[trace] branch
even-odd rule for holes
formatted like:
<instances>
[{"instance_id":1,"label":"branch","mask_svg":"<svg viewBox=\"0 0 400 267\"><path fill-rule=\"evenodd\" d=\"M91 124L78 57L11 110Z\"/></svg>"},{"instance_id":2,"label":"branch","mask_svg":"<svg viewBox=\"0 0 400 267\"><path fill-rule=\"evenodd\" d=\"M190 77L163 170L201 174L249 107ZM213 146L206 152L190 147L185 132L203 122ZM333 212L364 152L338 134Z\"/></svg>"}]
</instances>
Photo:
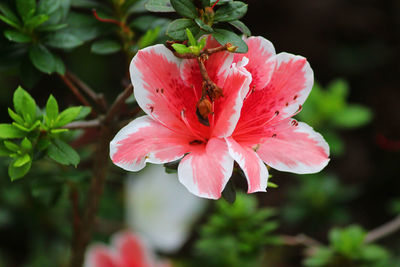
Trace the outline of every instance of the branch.
<instances>
[{"instance_id":1,"label":"branch","mask_svg":"<svg viewBox=\"0 0 400 267\"><path fill-rule=\"evenodd\" d=\"M374 242L391 234L399 230L400 230L400 215L388 222L368 232L368 233L365 239L365 243L370 243Z\"/></svg>"},{"instance_id":2,"label":"branch","mask_svg":"<svg viewBox=\"0 0 400 267\"><path fill-rule=\"evenodd\" d=\"M112 120L116 115L118 112L120 108L125 102L128 97L133 93L133 87L134 86L130 85L124 89L124 91L119 94L107 113L105 118L104 121L106 124L112 121Z\"/></svg>"},{"instance_id":3,"label":"branch","mask_svg":"<svg viewBox=\"0 0 400 267\"><path fill-rule=\"evenodd\" d=\"M66 76L73 82L82 89L82 91L86 93L103 111L107 110L107 104L103 94L99 94L97 93L92 89L84 82L80 79L74 74L68 71L67 71L65 75Z\"/></svg>"},{"instance_id":4,"label":"branch","mask_svg":"<svg viewBox=\"0 0 400 267\"><path fill-rule=\"evenodd\" d=\"M59 75L59 76L71 91L76 97L83 105L91 107L90 103L86 100L86 98L82 95L78 89L69 79L66 75ZM96 113L92 108L92 114L95 115L96 115Z\"/></svg>"},{"instance_id":5,"label":"branch","mask_svg":"<svg viewBox=\"0 0 400 267\"><path fill-rule=\"evenodd\" d=\"M295 236L284 235L280 236L283 241L284 244L287 245L292 246L303 245L307 247L316 247L324 245L320 242L304 234L299 234Z\"/></svg>"},{"instance_id":6,"label":"branch","mask_svg":"<svg viewBox=\"0 0 400 267\"><path fill-rule=\"evenodd\" d=\"M73 122L68 124L61 128L70 129L80 129L91 128L100 127L101 124L99 119L93 119L95 120L83 121L79 121Z\"/></svg>"}]
</instances>

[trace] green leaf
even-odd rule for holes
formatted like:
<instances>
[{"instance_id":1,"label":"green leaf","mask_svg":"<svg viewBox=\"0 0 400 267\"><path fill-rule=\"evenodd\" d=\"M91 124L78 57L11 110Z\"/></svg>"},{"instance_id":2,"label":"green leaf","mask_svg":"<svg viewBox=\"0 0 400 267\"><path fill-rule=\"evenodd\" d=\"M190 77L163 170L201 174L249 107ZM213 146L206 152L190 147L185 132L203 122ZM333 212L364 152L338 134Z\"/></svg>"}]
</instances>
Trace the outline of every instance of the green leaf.
<instances>
[{"instance_id":1,"label":"green leaf","mask_svg":"<svg viewBox=\"0 0 400 267\"><path fill-rule=\"evenodd\" d=\"M62 0L40 0L38 4L38 13L41 14L50 14L56 11L60 6Z\"/></svg>"},{"instance_id":2,"label":"green leaf","mask_svg":"<svg viewBox=\"0 0 400 267\"><path fill-rule=\"evenodd\" d=\"M10 141L5 140L3 143L6 148L11 151L16 152L20 150L20 147L14 143Z\"/></svg>"},{"instance_id":3,"label":"green leaf","mask_svg":"<svg viewBox=\"0 0 400 267\"><path fill-rule=\"evenodd\" d=\"M25 23L26 27L30 29L33 29L41 25L47 21L48 21L49 18L48 15L42 14L35 16L28 19Z\"/></svg>"},{"instance_id":4,"label":"green leaf","mask_svg":"<svg viewBox=\"0 0 400 267\"><path fill-rule=\"evenodd\" d=\"M135 13L143 13L147 11L145 7L147 0L141 0L137 1L134 1L136 2L130 5L127 5L127 2L124 4L128 6L125 13L128 15Z\"/></svg>"},{"instance_id":5,"label":"green leaf","mask_svg":"<svg viewBox=\"0 0 400 267\"><path fill-rule=\"evenodd\" d=\"M53 54L44 46L39 44L40 45L35 45L30 47L29 52L29 56L31 61L36 68L42 72L49 74L50 74L55 71L55 62Z\"/></svg>"},{"instance_id":6,"label":"green leaf","mask_svg":"<svg viewBox=\"0 0 400 267\"><path fill-rule=\"evenodd\" d=\"M187 39L186 30L187 27L192 33L195 37L199 32L200 30L193 20L189 19L179 19L172 21L168 26L166 34L174 40L183 41Z\"/></svg>"},{"instance_id":7,"label":"green leaf","mask_svg":"<svg viewBox=\"0 0 400 267\"><path fill-rule=\"evenodd\" d=\"M130 23L130 26L141 31L145 32L156 27L160 26L160 28L163 28L171 22L171 20L164 18L160 18L160 17L145 15L147 16L141 16L137 18Z\"/></svg>"},{"instance_id":8,"label":"green leaf","mask_svg":"<svg viewBox=\"0 0 400 267\"><path fill-rule=\"evenodd\" d=\"M20 29L21 28L20 24L19 24L8 18L2 15L0 15L0 20L1 20L7 24L17 29Z\"/></svg>"},{"instance_id":9,"label":"green leaf","mask_svg":"<svg viewBox=\"0 0 400 267\"><path fill-rule=\"evenodd\" d=\"M170 0L171 4L177 13L178 13L184 17L193 19L199 16L199 15L195 6L191 0Z\"/></svg>"},{"instance_id":10,"label":"green leaf","mask_svg":"<svg viewBox=\"0 0 400 267\"><path fill-rule=\"evenodd\" d=\"M66 70L65 64L64 63L62 59L57 55L53 55L55 64L55 70L58 74L63 75L65 74Z\"/></svg>"},{"instance_id":11,"label":"green leaf","mask_svg":"<svg viewBox=\"0 0 400 267\"><path fill-rule=\"evenodd\" d=\"M229 24L230 24L240 31L245 35L247 36L251 36L251 32L247 26L242 22L239 20L233 20L235 21L230 21Z\"/></svg>"},{"instance_id":12,"label":"green leaf","mask_svg":"<svg viewBox=\"0 0 400 267\"><path fill-rule=\"evenodd\" d=\"M36 8L36 0L16 0L17 11L22 18L24 22L25 21L34 15Z\"/></svg>"},{"instance_id":13,"label":"green leaf","mask_svg":"<svg viewBox=\"0 0 400 267\"><path fill-rule=\"evenodd\" d=\"M49 124L57 119L59 112L58 104L56 100L53 95L50 95L46 104L46 122Z\"/></svg>"},{"instance_id":14,"label":"green leaf","mask_svg":"<svg viewBox=\"0 0 400 267\"><path fill-rule=\"evenodd\" d=\"M230 31L222 29L215 29L213 34L212 35L221 45L225 45L226 43L230 43L233 45L238 47L239 48L235 51L238 53L246 53L248 50L247 44L243 41L243 39L234 33Z\"/></svg>"},{"instance_id":15,"label":"green leaf","mask_svg":"<svg viewBox=\"0 0 400 267\"><path fill-rule=\"evenodd\" d=\"M81 111L82 107L78 106L79 107L71 107L67 109L60 113L60 114L56 120L54 126L55 127L60 127L65 125L71 122L77 118Z\"/></svg>"},{"instance_id":16,"label":"green leaf","mask_svg":"<svg viewBox=\"0 0 400 267\"><path fill-rule=\"evenodd\" d=\"M21 147L24 152L30 152L33 148L32 142L26 137L22 140L21 145Z\"/></svg>"},{"instance_id":17,"label":"green leaf","mask_svg":"<svg viewBox=\"0 0 400 267\"><path fill-rule=\"evenodd\" d=\"M186 46L182 44L177 43L173 43L175 44L172 44L172 46L175 50L177 52L180 54L192 53L191 52L191 50Z\"/></svg>"},{"instance_id":18,"label":"green leaf","mask_svg":"<svg viewBox=\"0 0 400 267\"><path fill-rule=\"evenodd\" d=\"M233 1L221 7L215 12L214 21L217 22L233 21L241 18L246 14L248 7L248 5L242 2L237 1Z\"/></svg>"},{"instance_id":19,"label":"green leaf","mask_svg":"<svg viewBox=\"0 0 400 267\"><path fill-rule=\"evenodd\" d=\"M143 36L139 39L138 44L139 49L141 49L151 45L155 42L159 35L160 29L160 27L156 27L156 28L148 30Z\"/></svg>"},{"instance_id":20,"label":"green leaf","mask_svg":"<svg viewBox=\"0 0 400 267\"><path fill-rule=\"evenodd\" d=\"M35 121L36 117L36 104L35 100L31 97L29 93L25 91L22 87L18 87L16 91L14 93L13 99L14 107L17 113L23 116L24 120L30 125Z\"/></svg>"},{"instance_id":21,"label":"green leaf","mask_svg":"<svg viewBox=\"0 0 400 267\"><path fill-rule=\"evenodd\" d=\"M21 23L19 19L15 13L4 3L0 3L0 12L3 13L4 17L6 18L14 24L18 26L17 28L19 28L20 25L21 27Z\"/></svg>"},{"instance_id":22,"label":"green leaf","mask_svg":"<svg viewBox=\"0 0 400 267\"><path fill-rule=\"evenodd\" d=\"M222 197L229 203L234 203L236 199L236 191L232 180L229 180L224 189L222 192Z\"/></svg>"},{"instance_id":23,"label":"green leaf","mask_svg":"<svg viewBox=\"0 0 400 267\"><path fill-rule=\"evenodd\" d=\"M214 31L213 30L212 27L203 22L200 18L195 18L195 20L194 20L199 27L203 30L210 33Z\"/></svg>"},{"instance_id":24,"label":"green leaf","mask_svg":"<svg viewBox=\"0 0 400 267\"><path fill-rule=\"evenodd\" d=\"M64 165L69 165L71 164L75 166L79 163L80 159L80 158L77 152L70 146L66 143L58 139L55 139L49 146L47 152L49 157L56 161L57 162Z\"/></svg>"},{"instance_id":25,"label":"green leaf","mask_svg":"<svg viewBox=\"0 0 400 267\"><path fill-rule=\"evenodd\" d=\"M278 185L272 182L268 182L267 185L268 187L273 188L278 188Z\"/></svg>"},{"instance_id":26,"label":"green leaf","mask_svg":"<svg viewBox=\"0 0 400 267\"><path fill-rule=\"evenodd\" d=\"M25 133L11 124L0 124L0 138L2 139L6 139L21 138L27 135Z\"/></svg>"},{"instance_id":27,"label":"green leaf","mask_svg":"<svg viewBox=\"0 0 400 267\"><path fill-rule=\"evenodd\" d=\"M60 32L55 32L46 36L45 43L47 45L55 48L66 49L71 49L79 46L83 44L84 42L74 34L64 31L58 31Z\"/></svg>"},{"instance_id":28,"label":"green leaf","mask_svg":"<svg viewBox=\"0 0 400 267\"><path fill-rule=\"evenodd\" d=\"M75 120L82 120L86 118L90 113L91 112L91 108L87 106L81 106L81 110L77 117L76 116Z\"/></svg>"},{"instance_id":29,"label":"green leaf","mask_svg":"<svg viewBox=\"0 0 400 267\"><path fill-rule=\"evenodd\" d=\"M0 156L8 156L13 152L11 152L6 148L2 142L0 142Z\"/></svg>"},{"instance_id":30,"label":"green leaf","mask_svg":"<svg viewBox=\"0 0 400 267\"><path fill-rule=\"evenodd\" d=\"M107 54L111 54L120 51L122 47L121 46L119 42L112 40L102 40L100 41L94 42L91 47L91 52L98 54L104 55Z\"/></svg>"},{"instance_id":31,"label":"green leaf","mask_svg":"<svg viewBox=\"0 0 400 267\"><path fill-rule=\"evenodd\" d=\"M19 167L15 167L14 164L17 159L13 159L15 160L11 162L8 169L8 173L11 179L11 181L14 181L21 178L26 175L29 171L30 170L32 161L29 161L25 164Z\"/></svg>"},{"instance_id":32,"label":"green leaf","mask_svg":"<svg viewBox=\"0 0 400 267\"><path fill-rule=\"evenodd\" d=\"M22 124L24 123L24 119L19 115L12 110L13 109L8 108L8 113L11 118L16 122Z\"/></svg>"},{"instance_id":33,"label":"green leaf","mask_svg":"<svg viewBox=\"0 0 400 267\"><path fill-rule=\"evenodd\" d=\"M30 36L18 31L12 30L5 30L4 33L4 35L8 40L19 43L28 43L32 41L31 37Z\"/></svg>"},{"instance_id":34,"label":"green leaf","mask_svg":"<svg viewBox=\"0 0 400 267\"><path fill-rule=\"evenodd\" d=\"M21 156L16 158L14 162L13 160L13 167L20 167L26 164L31 161L31 156L30 158L29 154L25 154Z\"/></svg>"},{"instance_id":35,"label":"green leaf","mask_svg":"<svg viewBox=\"0 0 400 267\"><path fill-rule=\"evenodd\" d=\"M186 32L189 42L190 46L197 46L197 42L190 30L187 27L186 30L185 28Z\"/></svg>"},{"instance_id":36,"label":"green leaf","mask_svg":"<svg viewBox=\"0 0 400 267\"><path fill-rule=\"evenodd\" d=\"M37 28L36 30L39 31L49 32L53 31L57 31L65 28L69 26L67 25L69 24L63 23L59 24L55 24L43 25Z\"/></svg>"},{"instance_id":37,"label":"green leaf","mask_svg":"<svg viewBox=\"0 0 400 267\"><path fill-rule=\"evenodd\" d=\"M217 4L217 6L220 6L233 1L234 0L220 0ZM211 0L210 2L210 6L214 5L214 3L218 0Z\"/></svg>"},{"instance_id":38,"label":"green leaf","mask_svg":"<svg viewBox=\"0 0 400 267\"><path fill-rule=\"evenodd\" d=\"M145 4L145 8L149 11L154 12L173 12L175 11L171 4L169 0L150 0Z\"/></svg>"},{"instance_id":39,"label":"green leaf","mask_svg":"<svg viewBox=\"0 0 400 267\"><path fill-rule=\"evenodd\" d=\"M334 125L345 128L353 128L361 126L367 123L372 119L372 115L371 111L367 108L360 105L349 105L349 106L339 112L335 114L332 121Z\"/></svg>"},{"instance_id":40,"label":"green leaf","mask_svg":"<svg viewBox=\"0 0 400 267\"><path fill-rule=\"evenodd\" d=\"M210 0L201 0L201 3L203 8L211 6L210 5Z\"/></svg>"}]
</instances>

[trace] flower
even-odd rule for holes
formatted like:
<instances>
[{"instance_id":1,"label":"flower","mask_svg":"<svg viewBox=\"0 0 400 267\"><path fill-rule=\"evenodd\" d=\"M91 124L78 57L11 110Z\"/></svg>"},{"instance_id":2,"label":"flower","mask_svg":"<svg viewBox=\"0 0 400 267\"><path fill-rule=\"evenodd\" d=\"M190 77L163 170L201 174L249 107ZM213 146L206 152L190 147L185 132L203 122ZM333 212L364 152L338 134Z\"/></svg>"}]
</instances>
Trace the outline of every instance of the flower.
<instances>
[{"instance_id":1,"label":"flower","mask_svg":"<svg viewBox=\"0 0 400 267\"><path fill-rule=\"evenodd\" d=\"M199 198L188 192L178 181L175 173L173 174L166 173L163 165L150 165L143 171L137 174L130 174L126 182L126 205L127 225L146 239L153 246L159 251L169 253L178 251L189 237L193 225L205 210L207 203L207 199Z\"/></svg>"},{"instance_id":2,"label":"flower","mask_svg":"<svg viewBox=\"0 0 400 267\"><path fill-rule=\"evenodd\" d=\"M127 231L125 232L120 232L114 235L112 239L112 246L110 247L100 244L91 245L86 252L85 262L84 266L87 267L166 267L170 266L169 262L158 262L154 259L154 255L152 253L140 238L132 233Z\"/></svg>"},{"instance_id":3,"label":"flower","mask_svg":"<svg viewBox=\"0 0 400 267\"><path fill-rule=\"evenodd\" d=\"M178 179L189 191L198 196L215 199L219 198L232 173L234 160L238 162L246 175L249 184L248 192L266 191L268 171L263 162L279 170L301 173L315 172L321 170L328 162L329 149L325 141L307 125L291 119L308 96L313 84L313 72L304 58L284 53L276 55L272 43L261 37L253 37L246 40L249 46L249 52L244 55L221 52L211 55L205 64L208 75L218 88L222 88L223 96L213 101L213 112L207 116L211 126L206 126L200 122L196 114L196 108L202 92L202 78L197 61L193 59L178 59L163 45L156 45L139 51L131 62L130 71L136 99L139 105L148 115L133 120L117 134L110 144L110 157L115 164L129 171L137 171L143 168L147 162L159 164L174 161L183 157L178 167ZM206 47L215 47L220 45L209 37Z\"/></svg>"}]
</instances>

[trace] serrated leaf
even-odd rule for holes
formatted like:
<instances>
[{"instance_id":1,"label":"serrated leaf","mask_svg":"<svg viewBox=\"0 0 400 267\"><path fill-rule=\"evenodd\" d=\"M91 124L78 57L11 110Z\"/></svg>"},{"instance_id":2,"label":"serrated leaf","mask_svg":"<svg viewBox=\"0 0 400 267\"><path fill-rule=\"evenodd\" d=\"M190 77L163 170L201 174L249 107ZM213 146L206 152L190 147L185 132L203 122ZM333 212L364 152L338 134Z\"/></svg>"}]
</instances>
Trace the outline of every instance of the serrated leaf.
<instances>
[{"instance_id":1,"label":"serrated leaf","mask_svg":"<svg viewBox=\"0 0 400 267\"><path fill-rule=\"evenodd\" d=\"M199 28L192 19L179 19L172 21L168 26L166 34L170 37L174 39L174 40L183 41L187 39L186 30L187 27L192 33L195 37L199 32L200 30Z\"/></svg>"},{"instance_id":2,"label":"serrated leaf","mask_svg":"<svg viewBox=\"0 0 400 267\"><path fill-rule=\"evenodd\" d=\"M25 154L21 156L16 158L14 162L13 160L13 167L21 167L31 161L31 157L27 154Z\"/></svg>"},{"instance_id":3,"label":"serrated leaf","mask_svg":"<svg viewBox=\"0 0 400 267\"><path fill-rule=\"evenodd\" d=\"M235 21L230 21L229 24L230 24L240 31L245 35L247 36L251 36L251 32L247 26L242 22L239 20L233 20Z\"/></svg>"},{"instance_id":4,"label":"serrated leaf","mask_svg":"<svg viewBox=\"0 0 400 267\"><path fill-rule=\"evenodd\" d=\"M19 167L15 167L14 164L15 160L11 162L8 169L8 173L11 179L11 181L14 181L21 178L26 175L29 171L30 170L32 161L29 161L25 164Z\"/></svg>"},{"instance_id":5,"label":"serrated leaf","mask_svg":"<svg viewBox=\"0 0 400 267\"><path fill-rule=\"evenodd\" d=\"M238 53L245 53L248 51L248 47L241 37L230 31L222 29L214 29L214 31L212 35L221 45L225 45L226 43L230 43L233 45L238 47L239 48L235 51Z\"/></svg>"},{"instance_id":6,"label":"serrated leaf","mask_svg":"<svg viewBox=\"0 0 400 267\"><path fill-rule=\"evenodd\" d=\"M79 107L71 107L61 112L54 124L54 127L61 127L71 122L77 118L81 111L82 107L78 106Z\"/></svg>"},{"instance_id":7,"label":"serrated leaf","mask_svg":"<svg viewBox=\"0 0 400 267\"><path fill-rule=\"evenodd\" d=\"M30 36L18 31L12 30L5 30L4 33L4 35L8 40L19 43L28 43L32 40Z\"/></svg>"},{"instance_id":8,"label":"serrated leaf","mask_svg":"<svg viewBox=\"0 0 400 267\"><path fill-rule=\"evenodd\" d=\"M35 120L36 116L36 103L34 99L30 96L30 94L21 87L18 87L16 91L14 93L13 99L14 107L17 113L21 115L24 118L25 122L28 122L30 126Z\"/></svg>"},{"instance_id":9,"label":"serrated leaf","mask_svg":"<svg viewBox=\"0 0 400 267\"><path fill-rule=\"evenodd\" d=\"M55 62L53 54L44 46L39 44L40 45L35 45L30 47L29 52L29 57L31 61L36 68L42 72L49 74L50 74L55 71Z\"/></svg>"},{"instance_id":10,"label":"serrated leaf","mask_svg":"<svg viewBox=\"0 0 400 267\"><path fill-rule=\"evenodd\" d=\"M58 104L56 100L53 95L50 95L47 101L46 106L46 120L47 124L51 123L51 122L56 120L58 116L59 112Z\"/></svg>"},{"instance_id":11,"label":"serrated leaf","mask_svg":"<svg viewBox=\"0 0 400 267\"><path fill-rule=\"evenodd\" d=\"M171 4L169 0L150 0L145 4L145 8L149 11L154 12L173 12L175 11Z\"/></svg>"},{"instance_id":12,"label":"serrated leaf","mask_svg":"<svg viewBox=\"0 0 400 267\"><path fill-rule=\"evenodd\" d=\"M36 8L36 0L16 0L16 4L17 10L23 21L25 21L34 15Z\"/></svg>"},{"instance_id":13,"label":"serrated leaf","mask_svg":"<svg viewBox=\"0 0 400 267\"><path fill-rule=\"evenodd\" d=\"M64 165L71 165L77 166L80 160L80 158L77 152L70 146L66 143L58 139L55 139L49 146L47 150L47 152L48 156L57 162Z\"/></svg>"},{"instance_id":14,"label":"serrated leaf","mask_svg":"<svg viewBox=\"0 0 400 267\"><path fill-rule=\"evenodd\" d=\"M170 0L171 4L177 13L178 13L184 17L193 19L195 18L199 15L195 6L191 0Z\"/></svg>"},{"instance_id":15,"label":"serrated leaf","mask_svg":"<svg viewBox=\"0 0 400 267\"><path fill-rule=\"evenodd\" d=\"M199 18L195 18L195 20L194 20L199 27L203 30L209 33L213 32L213 28L205 23Z\"/></svg>"},{"instance_id":16,"label":"serrated leaf","mask_svg":"<svg viewBox=\"0 0 400 267\"><path fill-rule=\"evenodd\" d=\"M122 47L121 46L119 42L112 40L102 40L100 41L94 42L91 47L91 52L98 54L104 55L109 54L115 53L121 50Z\"/></svg>"},{"instance_id":17,"label":"serrated leaf","mask_svg":"<svg viewBox=\"0 0 400 267\"><path fill-rule=\"evenodd\" d=\"M11 124L0 124L0 138L2 139L6 139L21 138L26 136L26 133L17 128Z\"/></svg>"},{"instance_id":18,"label":"serrated leaf","mask_svg":"<svg viewBox=\"0 0 400 267\"><path fill-rule=\"evenodd\" d=\"M65 49L71 49L79 46L83 44L84 42L79 38L75 35L69 32L65 31L58 31L60 32L55 32L51 34L48 34L45 39L45 44L52 47L56 48Z\"/></svg>"},{"instance_id":19,"label":"serrated leaf","mask_svg":"<svg viewBox=\"0 0 400 267\"><path fill-rule=\"evenodd\" d=\"M214 19L215 22L225 22L237 20L243 17L246 13L248 8L247 4L244 3L239 1L234 1L226 4L221 7L215 12Z\"/></svg>"}]
</instances>

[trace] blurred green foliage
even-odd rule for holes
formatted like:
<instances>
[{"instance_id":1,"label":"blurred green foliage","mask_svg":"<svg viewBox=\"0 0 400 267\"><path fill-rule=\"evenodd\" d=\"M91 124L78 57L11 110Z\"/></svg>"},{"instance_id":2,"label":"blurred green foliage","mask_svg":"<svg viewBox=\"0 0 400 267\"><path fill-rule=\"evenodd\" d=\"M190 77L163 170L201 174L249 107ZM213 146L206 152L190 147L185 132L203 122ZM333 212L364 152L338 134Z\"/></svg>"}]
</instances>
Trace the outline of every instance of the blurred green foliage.
<instances>
[{"instance_id":1,"label":"blurred green foliage","mask_svg":"<svg viewBox=\"0 0 400 267\"><path fill-rule=\"evenodd\" d=\"M345 267L350 266L361 266L380 267L393 266L390 262L390 253L385 249L377 245L369 244L365 244L366 231L359 226L354 225L341 229L335 228L330 231L329 236L329 241L330 243L328 247L319 247L304 261L304 265L312 267L323 266L341 266Z\"/></svg>"},{"instance_id":2,"label":"blurred green foliage","mask_svg":"<svg viewBox=\"0 0 400 267\"><path fill-rule=\"evenodd\" d=\"M277 222L271 218L275 215L275 210L268 208L258 208L255 196L238 193L236 197L236 201L232 204L225 201L220 201L216 202L216 209L205 224L201 227L199 240L196 242L194 253L198 258L198 262L195 266L201 266L202 263L208 266L257 266L261 256L262 249L268 245L275 245L280 244L280 239L273 233L278 226Z\"/></svg>"}]
</instances>

